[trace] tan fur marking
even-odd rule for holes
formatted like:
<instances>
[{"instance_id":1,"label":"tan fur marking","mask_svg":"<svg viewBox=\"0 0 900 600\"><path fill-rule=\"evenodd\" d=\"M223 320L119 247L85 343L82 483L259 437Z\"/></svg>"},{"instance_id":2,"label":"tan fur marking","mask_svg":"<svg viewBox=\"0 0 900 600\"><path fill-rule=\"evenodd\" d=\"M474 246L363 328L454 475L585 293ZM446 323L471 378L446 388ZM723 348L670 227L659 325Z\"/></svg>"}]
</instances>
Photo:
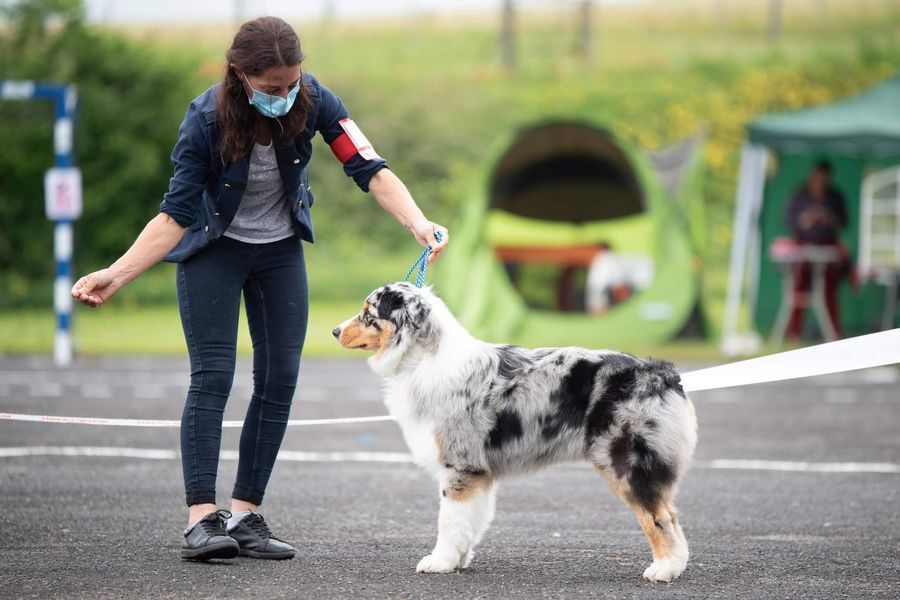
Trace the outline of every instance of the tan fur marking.
<instances>
[{"instance_id":1,"label":"tan fur marking","mask_svg":"<svg viewBox=\"0 0 900 600\"><path fill-rule=\"evenodd\" d=\"M667 518L665 522L661 520L661 516L656 518L652 515L641 508L633 506L640 525L651 546L652 554L655 560L666 558L671 554L674 543L666 533L665 525L672 523Z\"/></svg>"},{"instance_id":2,"label":"tan fur marking","mask_svg":"<svg viewBox=\"0 0 900 600\"><path fill-rule=\"evenodd\" d=\"M435 444L437 449L438 464L443 465L444 461L444 455L440 437L435 430L434 435Z\"/></svg>"},{"instance_id":3,"label":"tan fur marking","mask_svg":"<svg viewBox=\"0 0 900 600\"><path fill-rule=\"evenodd\" d=\"M477 475L472 475L463 485L451 486L445 490L447 498L454 501L463 502L468 501L477 491L481 490L487 492L491 489L493 482L492 478L486 474L481 474Z\"/></svg>"},{"instance_id":4,"label":"tan fur marking","mask_svg":"<svg viewBox=\"0 0 900 600\"><path fill-rule=\"evenodd\" d=\"M671 536L672 527L677 521L677 513L673 505L666 500L662 501L660 506L651 513L638 503L634 501L629 487L626 482L617 478L604 469L596 466L596 469L604 479L611 490L633 510L638 520L640 527L650 543L652 554L655 560L661 559L670 555L675 544L675 540Z\"/></svg>"},{"instance_id":5,"label":"tan fur marking","mask_svg":"<svg viewBox=\"0 0 900 600\"><path fill-rule=\"evenodd\" d=\"M346 348L371 350L379 353L383 351L393 334L393 327L386 321L379 321L380 330L373 326L363 326L359 319L355 319L342 330L339 339L339 343ZM369 303L365 302L359 315L367 314L369 310Z\"/></svg>"},{"instance_id":6,"label":"tan fur marking","mask_svg":"<svg viewBox=\"0 0 900 600\"><path fill-rule=\"evenodd\" d=\"M353 321L342 330L339 341L342 345L348 348L353 348L364 347L366 343L365 337L365 330L357 321Z\"/></svg>"}]
</instances>

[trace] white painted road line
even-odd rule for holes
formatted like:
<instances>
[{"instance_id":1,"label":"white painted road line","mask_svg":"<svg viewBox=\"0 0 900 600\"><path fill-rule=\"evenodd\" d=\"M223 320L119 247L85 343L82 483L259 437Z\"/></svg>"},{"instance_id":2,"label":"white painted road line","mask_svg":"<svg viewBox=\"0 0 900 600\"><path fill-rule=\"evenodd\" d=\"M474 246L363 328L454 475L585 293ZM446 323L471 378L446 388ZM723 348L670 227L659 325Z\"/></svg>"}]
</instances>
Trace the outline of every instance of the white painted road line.
<instances>
[{"instance_id":1,"label":"white painted road line","mask_svg":"<svg viewBox=\"0 0 900 600\"><path fill-rule=\"evenodd\" d=\"M121 447L70 447L30 446L28 447L10 447L0 448L0 458L32 456L74 456L138 458L158 460L171 460L178 457L177 451L172 450L148 449Z\"/></svg>"},{"instance_id":2,"label":"white painted road line","mask_svg":"<svg viewBox=\"0 0 900 600\"><path fill-rule=\"evenodd\" d=\"M882 368L870 369L861 373L862 381L868 384L893 384L900 381L900 372L897 368L883 367Z\"/></svg>"},{"instance_id":3,"label":"white painted road line","mask_svg":"<svg viewBox=\"0 0 900 600\"><path fill-rule=\"evenodd\" d=\"M164 388L160 386L148 385L142 385L138 385L132 386L132 390L133 394L136 399L157 399L165 397L166 393Z\"/></svg>"},{"instance_id":4,"label":"white painted road line","mask_svg":"<svg viewBox=\"0 0 900 600\"><path fill-rule=\"evenodd\" d=\"M62 385L58 383L35 383L29 385L28 390L29 396L34 397L62 397Z\"/></svg>"},{"instance_id":5,"label":"white painted road line","mask_svg":"<svg viewBox=\"0 0 900 600\"><path fill-rule=\"evenodd\" d=\"M84 398L93 398L104 399L112 397L112 390L110 386L105 384L83 384L81 387L81 391L80 395Z\"/></svg>"},{"instance_id":6,"label":"white painted road line","mask_svg":"<svg viewBox=\"0 0 900 600\"><path fill-rule=\"evenodd\" d=\"M900 473L900 464L888 463L859 463L855 462L843 463L831 463L761 460L717 459L704 463L695 464L695 468L721 469L726 470L754 470L800 472L835 473Z\"/></svg>"},{"instance_id":7,"label":"white painted road line","mask_svg":"<svg viewBox=\"0 0 900 600\"><path fill-rule=\"evenodd\" d=\"M0 369L0 381L23 385L27 385L37 381L52 381L68 385L77 385L83 383L106 383L110 381L121 381L131 383L138 383L157 384L162 381L166 385L187 385L190 379L190 373L186 371L98 369L86 370L6 369ZM94 381L85 381L90 379Z\"/></svg>"},{"instance_id":8,"label":"white painted road line","mask_svg":"<svg viewBox=\"0 0 900 600\"><path fill-rule=\"evenodd\" d=\"M858 403L860 394L858 390L850 388L829 388L824 390L824 398L826 404L841 405L849 405Z\"/></svg>"},{"instance_id":9,"label":"white painted road line","mask_svg":"<svg viewBox=\"0 0 900 600\"><path fill-rule=\"evenodd\" d=\"M830 462L817 462L762 460L715 459L710 461L698 461L693 464L693 469L712 470L753 470L787 472L900 474L900 464L892 463ZM0 447L0 458L35 456L69 456L138 458L160 460L173 460L179 457L175 450L119 447L41 446L21 447ZM291 462L348 462L371 463L413 463L411 454L401 452L363 452L281 451L277 460ZM224 460L237 460L239 452L225 449L219 456Z\"/></svg>"}]
</instances>

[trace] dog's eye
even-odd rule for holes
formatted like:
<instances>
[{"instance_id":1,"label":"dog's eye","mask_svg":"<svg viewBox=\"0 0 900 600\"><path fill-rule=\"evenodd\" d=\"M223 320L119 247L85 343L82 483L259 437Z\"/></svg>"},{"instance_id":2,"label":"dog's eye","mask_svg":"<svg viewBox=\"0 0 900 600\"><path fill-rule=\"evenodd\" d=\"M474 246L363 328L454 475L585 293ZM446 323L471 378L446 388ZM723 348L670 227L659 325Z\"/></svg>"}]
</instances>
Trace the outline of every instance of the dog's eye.
<instances>
[{"instance_id":1,"label":"dog's eye","mask_svg":"<svg viewBox=\"0 0 900 600\"><path fill-rule=\"evenodd\" d=\"M374 320L374 318L368 313L364 313L362 316L362 323L367 326L369 326L373 324Z\"/></svg>"}]
</instances>

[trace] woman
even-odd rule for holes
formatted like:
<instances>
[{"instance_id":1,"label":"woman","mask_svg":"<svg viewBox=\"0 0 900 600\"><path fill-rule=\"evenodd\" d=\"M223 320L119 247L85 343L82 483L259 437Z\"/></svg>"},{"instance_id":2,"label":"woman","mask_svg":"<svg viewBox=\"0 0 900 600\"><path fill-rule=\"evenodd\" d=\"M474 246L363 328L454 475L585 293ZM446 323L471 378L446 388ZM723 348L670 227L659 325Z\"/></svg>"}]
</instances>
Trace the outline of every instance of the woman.
<instances>
[{"instance_id":1,"label":"woman","mask_svg":"<svg viewBox=\"0 0 900 600\"><path fill-rule=\"evenodd\" d=\"M197 560L243 556L280 559L293 557L296 549L273 536L258 511L285 431L298 374L300 357L307 324L308 296L302 241L314 241L309 209L313 202L306 176L313 134L319 131L345 169L363 191L370 191L379 204L412 232L419 244L433 246L432 262L448 244L447 229L426 219L401 181L391 173L353 122L341 100L300 67L303 57L297 35L287 23L272 16L243 23L226 54L225 79L195 99L188 108L173 154L174 174L157 214L122 257L109 267L80 278L71 289L74 299L93 308L107 302L120 288L162 259L176 263L179 307L191 364L191 380L181 424L182 463L189 517L182 544L182 557ZM237 478L232 494L231 511L216 510L215 488L223 413L234 375L239 308L243 293L252 341L254 388L241 435ZM443 234L438 244L434 232Z\"/></svg>"}]
</instances>

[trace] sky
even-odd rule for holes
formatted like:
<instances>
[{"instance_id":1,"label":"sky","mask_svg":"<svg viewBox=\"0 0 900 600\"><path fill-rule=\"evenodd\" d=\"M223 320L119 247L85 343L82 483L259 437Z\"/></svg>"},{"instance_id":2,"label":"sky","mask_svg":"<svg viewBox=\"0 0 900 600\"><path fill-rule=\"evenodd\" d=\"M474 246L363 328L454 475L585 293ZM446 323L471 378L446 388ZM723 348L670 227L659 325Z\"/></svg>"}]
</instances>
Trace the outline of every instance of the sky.
<instances>
[{"instance_id":1,"label":"sky","mask_svg":"<svg viewBox=\"0 0 900 600\"><path fill-rule=\"evenodd\" d=\"M191 22L235 21L265 14L273 14L286 18L302 20L320 20L329 10L337 19L357 19L375 16L386 17L400 17L421 14L448 14L462 12L482 12L499 10L500 0L192 0L86 0L88 19L93 22L120 24L166 22L180 21ZM564 3L574 4L576 0L516 0L523 8L558 5ZM648 0L602 0L602 4L631 4L643 2Z\"/></svg>"}]
</instances>

